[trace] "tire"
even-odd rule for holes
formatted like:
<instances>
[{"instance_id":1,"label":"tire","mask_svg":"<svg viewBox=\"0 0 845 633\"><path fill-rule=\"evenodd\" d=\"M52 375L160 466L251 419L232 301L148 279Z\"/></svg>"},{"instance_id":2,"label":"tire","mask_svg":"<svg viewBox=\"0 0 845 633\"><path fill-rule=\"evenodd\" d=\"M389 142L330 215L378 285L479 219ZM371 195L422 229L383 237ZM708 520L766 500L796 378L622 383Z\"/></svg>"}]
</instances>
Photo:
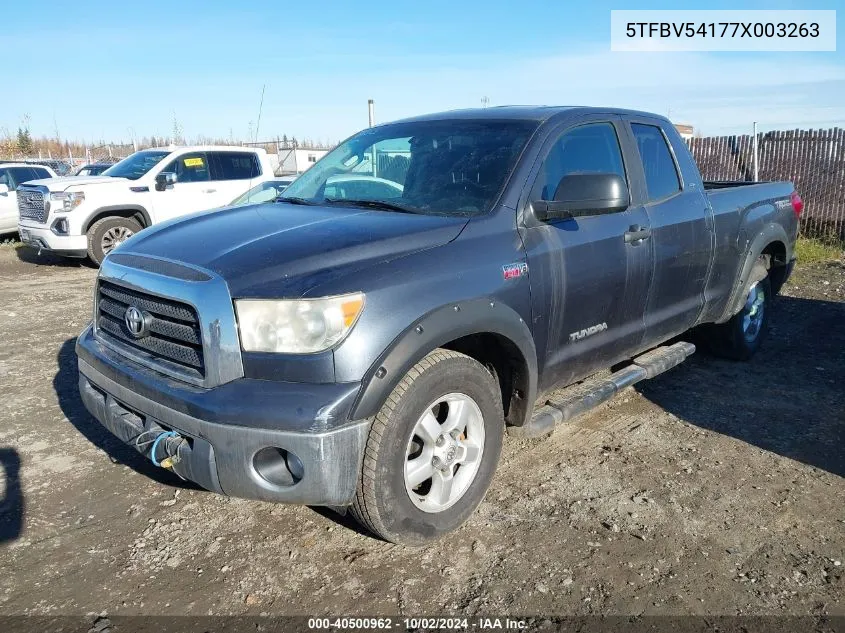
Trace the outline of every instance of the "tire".
<instances>
[{"instance_id":1,"label":"tire","mask_svg":"<svg viewBox=\"0 0 845 633\"><path fill-rule=\"evenodd\" d=\"M89 257L97 266L101 265L107 254L122 241L142 230L142 226L135 219L120 217L106 217L95 222L89 229L87 233L87 248ZM108 238L112 238L112 246ZM117 237L117 243L113 242Z\"/></svg>"},{"instance_id":2,"label":"tire","mask_svg":"<svg viewBox=\"0 0 845 633\"><path fill-rule=\"evenodd\" d=\"M385 540L402 545L422 545L456 529L466 521L483 499L491 482L500 456L504 430L504 418L499 385L493 375L474 359L454 351L437 349L416 364L402 379L373 420L366 444L363 464L351 513L364 527ZM406 463L411 464L415 459L417 478L431 472L431 477L410 490L416 478L410 481L406 478ZM452 436L441 432L455 425ZM451 478L451 496L445 482Z\"/></svg>"},{"instance_id":3,"label":"tire","mask_svg":"<svg viewBox=\"0 0 845 633\"><path fill-rule=\"evenodd\" d=\"M736 360L749 360L757 351L766 337L768 331L770 310L773 296L768 271L761 260L755 264L750 279L754 280L746 291L744 307L726 323L712 326L706 332L706 340L711 350L717 355Z\"/></svg>"}]
</instances>

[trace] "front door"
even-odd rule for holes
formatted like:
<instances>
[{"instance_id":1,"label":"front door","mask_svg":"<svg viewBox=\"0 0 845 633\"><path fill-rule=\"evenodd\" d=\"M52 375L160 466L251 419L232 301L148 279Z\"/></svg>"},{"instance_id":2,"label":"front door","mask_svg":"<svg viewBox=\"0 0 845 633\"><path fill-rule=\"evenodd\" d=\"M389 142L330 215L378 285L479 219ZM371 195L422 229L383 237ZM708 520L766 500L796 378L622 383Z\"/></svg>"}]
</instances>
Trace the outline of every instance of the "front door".
<instances>
[{"instance_id":1,"label":"front door","mask_svg":"<svg viewBox=\"0 0 845 633\"><path fill-rule=\"evenodd\" d=\"M570 383L626 357L636 350L641 341L652 266L651 246L648 240L626 240L626 233L647 228L649 216L641 206L632 206L622 212L533 223L522 231L529 264L532 300L533 327L540 362L543 368L540 389L545 390L559 383ZM579 172L615 173L630 182L619 141L623 131L621 118L613 117L572 127L550 136L543 149L544 158L531 188L529 200L551 200L558 183L564 175Z\"/></svg>"},{"instance_id":2,"label":"front door","mask_svg":"<svg viewBox=\"0 0 845 633\"><path fill-rule=\"evenodd\" d=\"M170 172L176 175L177 181L162 191L154 190L151 197L156 218L160 222L195 212L213 208L217 199L214 195L216 191L215 183L211 181L209 162L205 152L191 152L179 156L163 168L160 173Z\"/></svg>"},{"instance_id":3,"label":"front door","mask_svg":"<svg viewBox=\"0 0 845 633\"><path fill-rule=\"evenodd\" d=\"M4 169L0 169L0 185L5 185L7 191L0 193L0 234L11 231L16 231L18 222L17 195L15 191L15 185L9 173L9 168Z\"/></svg>"}]
</instances>

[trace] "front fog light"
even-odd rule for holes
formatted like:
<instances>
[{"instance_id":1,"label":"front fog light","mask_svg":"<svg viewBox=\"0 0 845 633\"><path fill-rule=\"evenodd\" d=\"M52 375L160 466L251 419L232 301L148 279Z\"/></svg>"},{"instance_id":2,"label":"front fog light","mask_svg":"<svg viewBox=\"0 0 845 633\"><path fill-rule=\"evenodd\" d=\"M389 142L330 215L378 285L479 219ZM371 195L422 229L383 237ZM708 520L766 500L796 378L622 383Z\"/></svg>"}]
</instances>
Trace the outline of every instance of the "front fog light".
<instances>
[{"instance_id":1,"label":"front fog light","mask_svg":"<svg viewBox=\"0 0 845 633\"><path fill-rule=\"evenodd\" d=\"M346 295L316 299L284 300L238 299L235 303L242 349L248 352L268 352L298 354L316 353L327 349L343 340L355 324L363 308L364 293L354 293Z\"/></svg>"},{"instance_id":2,"label":"front fog light","mask_svg":"<svg viewBox=\"0 0 845 633\"><path fill-rule=\"evenodd\" d=\"M53 222L52 232L57 235L66 235L68 232L68 223L66 218L60 218Z\"/></svg>"}]
</instances>

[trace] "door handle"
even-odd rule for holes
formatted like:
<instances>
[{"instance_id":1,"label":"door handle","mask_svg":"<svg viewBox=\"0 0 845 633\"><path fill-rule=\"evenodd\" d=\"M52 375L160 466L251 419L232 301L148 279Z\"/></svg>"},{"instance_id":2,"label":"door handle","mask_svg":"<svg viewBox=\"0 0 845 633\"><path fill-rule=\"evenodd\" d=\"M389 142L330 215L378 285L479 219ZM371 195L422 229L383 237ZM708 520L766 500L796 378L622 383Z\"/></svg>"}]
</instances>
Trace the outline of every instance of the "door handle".
<instances>
[{"instance_id":1,"label":"door handle","mask_svg":"<svg viewBox=\"0 0 845 633\"><path fill-rule=\"evenodd\" d=\"M625 243L638 244L650 237L651 233L650 229L646 227L641 227L638 225L632 225L624 234L624 239Z\"/></svg>"},{"instance_id":2,"label":"door handle","mask_svg":"<svg viewBox=\"0 0 845 633\"><path fill-rule=\"evenodd\" d=\"M217 190L212 188L210 189L205 189L204 188L203 193L215 193L216 191Z\"/></svg>"}]
</instances>

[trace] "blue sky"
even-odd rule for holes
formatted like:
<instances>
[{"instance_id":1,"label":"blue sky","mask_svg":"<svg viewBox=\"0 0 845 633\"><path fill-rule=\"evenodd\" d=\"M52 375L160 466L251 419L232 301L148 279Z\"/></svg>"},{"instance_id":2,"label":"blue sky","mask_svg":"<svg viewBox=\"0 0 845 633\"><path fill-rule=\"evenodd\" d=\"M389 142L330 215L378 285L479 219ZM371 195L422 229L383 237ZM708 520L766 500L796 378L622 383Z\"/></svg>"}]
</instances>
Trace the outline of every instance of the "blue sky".
<instances>
[{"instance_id":1,"label":"blue sky","mask_svg":"<svg viewBox=\"0 0 845 633\"><path fill-rule=\"evenodd\" d=\"M837 53L611 53L609 39L611 8L839 9L837 31L845 34L845 10L840 2L688 2L609 2L462 0L335 2L150 1L133 7L112 1L48 2L15 3L0 32L0 55L10 61L0 97L0 128L15 130L26 115L33 133L88 141L129 139L131 134L169 136L175 114L186 137L246 137L256 124L262 85L267 84L258 137L266 138L284 134L336 141L367 125L367 98L375 99L378 122L426 112L479 106L484 95L492 105L519 103L610 105L667 113L674 121L691 123L704 133L746 133L755 119L763 128L845 126L845 46L840 35Z\"/></svg>"}]
</instances>

